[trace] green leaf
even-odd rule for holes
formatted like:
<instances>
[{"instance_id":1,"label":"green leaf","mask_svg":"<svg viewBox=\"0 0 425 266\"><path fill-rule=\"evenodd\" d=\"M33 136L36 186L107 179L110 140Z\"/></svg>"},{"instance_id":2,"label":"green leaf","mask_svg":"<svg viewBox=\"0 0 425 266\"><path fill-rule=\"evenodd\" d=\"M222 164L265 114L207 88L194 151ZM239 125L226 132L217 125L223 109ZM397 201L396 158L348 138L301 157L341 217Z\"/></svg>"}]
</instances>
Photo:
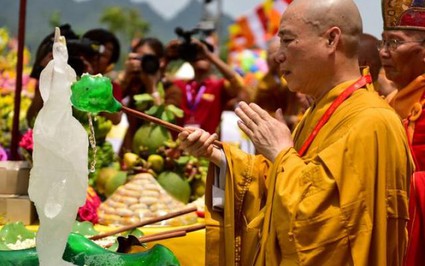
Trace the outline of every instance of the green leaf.
<instances>
[{"instance_id":1,"label":"green leaf","mask_svg":"<svg viewBox=\"0 0 425 266\"><path fill-rule=\"evenodd\" d=\"M158 111L157 111L155 116L157 117L161 117L165 110L165 105L159 105L158 107Z\"/></svg>"},{"instance_id":2,"label":"green leaf","mask_svg":"<svg viewBox=\"0 0 425 266\"><path fill-rule=\"evenodd\" d=\"M145 93L143 94L135 95L134 97L136 109L142 111L146 110L152 103L153 105L153 98L149 93Z\"/></svg>"},{"instance_id":3,"label":"green leaf","mask_svg":"<svg viewBox=\"0 0 425 266\"><path fill-rule=\"evenodd\" d=\"M94 227L92 223L87 221L79 222L80 221L75 221L74 226L73 224L72 232L76 233L89 237L99 234L99 232L94 229Z\"/></svg>"},{"instance_id":4,"label":"green leaf","mask_svg":"<svg viewBox=\"0 0 425 266\"><path fill-rule=\"evenodd\" d=\"M148 101L153 102L153 97L148 93L143 93L145 94L140 94L133 96L133 100L134 99L136 103L141 102L147 102L145 101L150 102Z\"/></svg>"},{"instance_id":5,"label":"green leaf","mask_svg":"<svg viewBox=\"0 0 425 266\"><path fill-rule=\"evenodd\" d=\"M148 110L145 112L145 113L149 115L156 116L154 115L158 112L159 106L155 105L153 106Z\"/></svg>"},{"instance_id":6,"label":"green leaf","mask_svg":"<svg viewBox=\"0 0 425 266\"><path fill-rule=\"evenodd\" d=\"M171 148L176 148L178 146L177 142L172 140L171 138L170 140L167 140L163 142L164 146Z\"/></svg>"},{"instance_id":7,"label":"green leaf","mask_svg":"<svg viewBox=\"0 0 425 266\"><path fill-rule=\"evenodd\" d=\"M179 108L172 104L165 106L166 110L167 110L171 112L176 116L180 118L183 117L184 113L182 109Z\"/></svg>"},{"instance_id":8,"label":"green leaf","mask_svg":"<svg viewBox=\"0 0 425 266\"><path fill-rule=\"evenodd\" d=\"M209 160L206 159L201 157L200 159L199 157L199 162L200 166L205 167L207 170L210 163Z\"/></svg>"},{"instance_id":9,"label":"green leaf","mask_svg":"<svg viewBox=\"0 0 425 266\"><path fill-rule=\"evenodd\" d=\"M157 85L157 90L162 100L163 98L164 100L165 94L165 92L164 87L162 82L159 82Z\"/></svg>"},{"instance_id":10,"label":"green leaf","mask_svg":"<svg viewBox=\"0 0 425 266\"><path fill-rule=\"evenodd\" d=\"M166 110L162 113L160 118L163 120L168 122L172 122L174 119L174 115L173 113Z\"/></svg>"},{"instance_id":11,"label":"green leaf","mask_svg":"<svg viewBox=\"0 0 425 266\"><path fill-rule=\"evenodd\" d=\"M180 156L179 158L175 160L176 163L180 165L185 165L190 161L191 157L189 156Z\"/></svg>"},{"instance_id":12,"label":"green leaf","mask_svg":"<svg viewBox=\"0 0 425 266\"><path fill-rule=\"evenodd\" d=\"M3 226L3 227L0 231L0 245L1 243L0 249L5 247L6 246L7 248L7 244L13 244L17 242L18 240L22 241L27 239L31 239L35 238L35 232L33 232L27 229L22 222L18 221L20 222L9 223Z\"/></svg>"},{"instance_id":13,"label":"green leaf","mask_svg":"<svg viewBox=\"0 0 425 266\"><path fill-rule=\"evenodd\" d=\"M135 229L124 232L123 235L124 236L132 235L138 238L144 236L144 233L140 230L137 228L135 228Z\"/></svg>"}]
</instances>

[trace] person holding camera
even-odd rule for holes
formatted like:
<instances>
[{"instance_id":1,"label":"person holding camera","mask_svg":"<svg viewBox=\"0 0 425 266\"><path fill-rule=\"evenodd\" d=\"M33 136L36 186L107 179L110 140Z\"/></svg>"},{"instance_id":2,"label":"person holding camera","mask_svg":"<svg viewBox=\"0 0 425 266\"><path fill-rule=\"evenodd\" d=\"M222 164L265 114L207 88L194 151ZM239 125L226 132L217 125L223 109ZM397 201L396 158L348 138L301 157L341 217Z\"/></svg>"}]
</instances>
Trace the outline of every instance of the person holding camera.
<instances>
[{"instance_id":1,"label":"person holding camera","mask_svg":"<svg viewBox=\"0 0 425 266\"><path fill-rule=\"evenodd\" d=\"M165 56L165 50L161 41L155 38L149 37L139 39L133 46L125 63L125 68L118 76L118 82L121 86L124 100L123 104L130 108L136 108L133 96L140 94L147 93L151 94L154 98L155 104L172 104L179 107L181 103L181 92L176 88L168 86L168 83L164 81L164 73L167 63ZM127 116L129 127L124 138L120 153L131 150L132 146L133 136L143 123L143 120L129 116ZM162 100L157 89L159 82L163 84L165 91L165 96Z\"/></svg>"},{"instance_id":2,"label":"person holding camera","mask_svg":"<svg viewBox=\"0 0 425 266\"><path fill-rule=\"evenodd\" d=\"M61 35L66 37L68 53L69 56L68 61L69 65L73 68L79 77L84 73L95 74L107 74L113 68L113 64L118 61L120 52L120 45L118 40L113 33L103 29L93 29L88 31L80 38L71 28L70 24L65 24L60 27ZM52 58L53 32L45 37L39 46L36 55L36 59L30 76L38 80L41 72ZM27 113L27 122L31 127L39 111L43 107L43 102L37 84L33 99ZM112 114L101 113L114 124L118 124L121 119L121 113ZM121 91L118 84L113 82L113 87L114 97L120 101L122 100Z\"/></svg>"},{"instance_id":3,"label":"person holding camera","mask_svg":"<svg viewBox=\"0 0 425 266\"><path fill-rule=\"evenodd\" d=\"M183 95L181 107L184 112L184 119L183 124L186 126L199 127L211 133L216 132L220 122L222 112L227 102L238 95L243 88L243 82L241 77L222 60L214 52L214 47L205 41L201 41L190 37L189 40L180 41L176 40L171 41L167 48L167 55L170 60L181 59L188 61L194 69L194 78L191 80L175 80L173 84L180 89ZM213 74L213 65L220 72L222 78Z\"/></svg>"},{"instance_id":4,"label":"person holding camera","mask_svg":"<svg viewBox=\"0 0 425 266\"><path fill-rule=\"evenodd\" d=\"M260 79L255 91L253 99L253 102L268 112L274 117L276 110L280 108L290 129L293 130L301 117L301 115L308 107L308 105L302 105L297 93L289 90L286 80L282 76L279 69L279 64L276 60L276 56L280 47L280 39L276 37L269 41L267 51L267 62L268 70L266 74Z\"/></svg>"},{"instance_id":5,"label":"person holding camera","mask_svg":"<svg viewBox=\"0 0 425 266\"><path fill-rule=\"evenodd\" d=\"M120 43L116 36L111 32L104 29L99 28L95 29L92 29L83 34L82 39L91 47L99 47L97 53L88 53L84 58L86 66L86 71L91 74L101 74L105 76L110 76L116 62L118 62L120 54ZM122 114L121 112L113 113L108 113L104 112L100 114L116 125L120 123ZM115 81L111 79L113 90L113 94L116 99L121 102L122 100L122 90L119 84Z\"/></svg>"}]
</instances>

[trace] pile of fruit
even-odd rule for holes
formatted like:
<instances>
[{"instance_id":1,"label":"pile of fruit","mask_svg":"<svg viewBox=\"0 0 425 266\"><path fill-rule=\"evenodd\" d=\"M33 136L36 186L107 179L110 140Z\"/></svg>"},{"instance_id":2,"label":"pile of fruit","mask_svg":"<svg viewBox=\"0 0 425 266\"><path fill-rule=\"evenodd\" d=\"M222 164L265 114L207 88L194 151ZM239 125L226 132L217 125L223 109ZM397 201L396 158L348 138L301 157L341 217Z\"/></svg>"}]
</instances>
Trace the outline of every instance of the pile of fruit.
<instances>
[{"instance_id":1,"label":"pile of fruit","mask_svg":"<svg viewBox=\"0 0 425 266\"><path fill-rule=\"evenodd\" d=\"M208 161L204 159L200 159L186 154L178 147L178 143L174 142L170 138L163 142L163 144L157 147L154 154L149 148L141 145L138 154L134 152L128 152L124 154L119 168L114 164L108 167L104 167L98 170L98 174L94 183L94 187L98 194L105 199L106 207L101 207L99 211L100 223L129 224L135 219L140 219L144 216L149 217L153 215L175 210L203 196L205 191L205 185L208 167ZM178 207L176 203L170 204L169 196L182 205ZM155 206L151 206L145 202L151 199L155 200ZM120 208L122 213L111 212L112 208ZM130 214L129 210L138 212L137 215ZM152 209L150 214L145 214L148 209ZM104 216L102 221L101 213L110 215ZM157 208L157 204L164 207L166 208ZM144 180L140 180L142 175ZM130 195L134 199L129 199ZM127 208L129 211L123 211ZM129 207L133 204L132 209ZM166 196L162 193L166 192Z\"/></svg>"},{"instance_id":2,"label":"pile of fruit","mask_svg":"<svg viewBox=\"0 0 425 266\"><path fill-rule=\"evenodd\" d=\"M204 195L205 189L205 185L208 167L208 161L185 154L179 148L177 143L169 140L162 146L157 148L156 153L151 153L144 148L139 154L133 153L126 153L123 157L123 167L129 174L144 172L148 172L155 176L158 182L167 192L178 200L184 203L190 202Z\"/></svg>"},{"instance_id":3,"label":"pile of fruit","mask_svg":"<svg viewBox=\"0 0 425 266\"><path fill-rule=\"evenodd\" d=\"M96 171L92 179L92 185L97 192L105 201L99 209L99 218L101 223L108 224L128 224L140 219L166 213L179 208L203 196L205 191L205 185L208 167L208 161L185 154L179 147L179 143L173 139L169 130L161 126L146 122L134 135L132 151L126 152L123 156L120 164L114 163L114 160L105 155L103 146L100 147L100 164L96 163ZM182 111L172 105L151 105L152 96L144 94L135 98L139 107L145 108L145 112L149 114L170 122L183 115ZM170 204L170 200L164 196L162 201L159 198L163 190L176 201L180 203L180 207L175 204ZM154 197L159 205L154 207L145 202ZM147 174L151 177L150 181L141 181L140 174ZM115 213L117 208L120 208L120 213ZM160 188L154 186L159 183ZM139 185L144 182L148 182L144 185ZM187 224L186 221L179 224ZM131 198L127 194L132 194ZM146 195L147 199L143 199Z\"/></svg>"},{"instance_id":4,"label":"pile of fruit","mask_svg":"<svg viewBox=\"0 0 425 266\"><path fill-rule=\"evenodd\" d=\"M101 204L98 210L99 219L99 223L107 225L128 225L138 223L147 219L164 215L171 212L184 208L185 204L169 195L158 183L150 173L141 173L132 177L130 181L116 190L114 194ZM158 225L178 226L183 225L193 224L197 222L197 217L194 213L178 216L178 217L162 221Z\"/></svg>"}]
</instances>

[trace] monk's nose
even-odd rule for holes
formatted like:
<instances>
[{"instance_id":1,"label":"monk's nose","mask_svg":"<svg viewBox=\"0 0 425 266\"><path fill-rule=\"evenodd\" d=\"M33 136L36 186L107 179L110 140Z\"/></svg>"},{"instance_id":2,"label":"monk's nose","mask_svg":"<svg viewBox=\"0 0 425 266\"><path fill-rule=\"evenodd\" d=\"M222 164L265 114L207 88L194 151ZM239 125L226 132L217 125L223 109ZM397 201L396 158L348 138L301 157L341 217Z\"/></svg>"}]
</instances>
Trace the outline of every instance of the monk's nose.
<instances>
[{"instance_id":1,"label":"monk's nose","mask_svg":"<svg viewBox=\"0 0 425 266\"><path fill-rule=\"evenodd\" d=\"M286 59L286 57L283 52L277 52L274 57L275 62L279 64L284 62Z\"/></svg>"}]
</instances>

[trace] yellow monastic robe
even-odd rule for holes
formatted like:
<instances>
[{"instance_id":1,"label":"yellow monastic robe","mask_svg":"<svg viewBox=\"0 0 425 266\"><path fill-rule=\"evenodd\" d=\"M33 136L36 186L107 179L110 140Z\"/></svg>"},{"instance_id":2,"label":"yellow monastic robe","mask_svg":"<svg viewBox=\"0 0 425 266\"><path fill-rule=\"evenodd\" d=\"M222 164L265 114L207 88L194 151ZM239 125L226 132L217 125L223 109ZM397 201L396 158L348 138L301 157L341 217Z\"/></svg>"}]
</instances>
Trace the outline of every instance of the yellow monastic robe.
<instances>
[{"instance_id":1,"label":"yellow monastic robe","mask_svg":"<svg viewBox=\"0 0 425 266\"><path fill-rule=\"evenodd\" d=\"M409 238L408 248L406 253L405 265L420 265L424 264L425 258L424 250L425 242L425 151L425 114L424 110L425 100L425 74L419 76L412 81L405 87L395 93L389 102L402 119L406 126L406 130L411 146L411 150L415 161L416 173L412 176L410 188L409 203L409 211L411 219L408 224Z\"/></svg>"},{"instance_id":2,"label":"yellow monastic robe","mask_svg":"<svg viewBox=\"0 0 425 266\"><path fill-rule=\"evenodd\" d=\"M303 158L299 156L297 152L334 99L354 81L350 81L336 86L308 111L293 133L295 147L282 151L273 163L260 156L248 155L229 145L223 145L228 165L225 188L225 204L223 212L213 210L211 190L213 179L212 166L207 180L206 213L207 232L206 265L268 265L401 265L406 245L406 223L408 218L407 189L407 179L412 174L413 167L404 130L397 115L373 90L372 86L358 90L339 106L326 125L322 128Z\"/></svg>"}]
</instances>

